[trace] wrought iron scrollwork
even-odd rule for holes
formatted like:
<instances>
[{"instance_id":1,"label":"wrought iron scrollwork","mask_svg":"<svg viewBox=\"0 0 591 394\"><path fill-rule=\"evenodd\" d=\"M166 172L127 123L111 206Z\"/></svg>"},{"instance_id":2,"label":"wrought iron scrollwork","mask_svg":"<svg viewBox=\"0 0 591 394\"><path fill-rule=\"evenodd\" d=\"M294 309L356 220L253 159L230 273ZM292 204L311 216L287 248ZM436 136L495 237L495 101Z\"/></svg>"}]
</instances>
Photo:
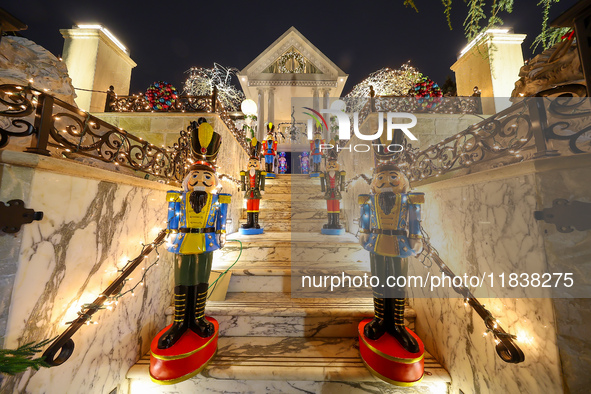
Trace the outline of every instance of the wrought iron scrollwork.
<instances>
[{"instance_id":1,"label":"wrought iron scrollwork","mask_svg":"<svg viewBox=\"0 0 591 394\"><path fill-rule=\"evenodd\" d=\"M532 124L525 103L520 103L485 120L437 144L417 153L408 153L401 157L403 165L408 166L411 180L419 180L435 176L439 176L456 169L467 168L479 163L503 157L506 163L523 161L526 157L527 151L533 147L533 135Z\"/></svg>"},{"instance_id":2,"label":"wrought iron scrollwork","mask_svg":"<svg viewBox=\"0 0 591 394\"><path fill-rule=\"evenodd\" d=\"M544 100L548 108L548 116L550 124L545 132L545 138L551 140L566 141L571 152L577 154L591 152L591 104L588 97L558 97L550 99L546 98L540 100Z\"/></svg>"},{"instance_id":3,"label":"wrought iron scrollwork","mask_svg":"<svg viewBox=\"0 0 591 394\"><path fill-rule=\"evenodd\" d=\"M0 148L4 147L8 144L10 137L26 137L31 135L36 132L34 126L24 118L32 114L34 110L34 105L33 100L35 96L30 88L17 85L2 85L0 88L0 107L1 105L0 115L9 118L9 124L17 129L15 130L10 130L0 127Z\"/></svg>"}]
</instances>

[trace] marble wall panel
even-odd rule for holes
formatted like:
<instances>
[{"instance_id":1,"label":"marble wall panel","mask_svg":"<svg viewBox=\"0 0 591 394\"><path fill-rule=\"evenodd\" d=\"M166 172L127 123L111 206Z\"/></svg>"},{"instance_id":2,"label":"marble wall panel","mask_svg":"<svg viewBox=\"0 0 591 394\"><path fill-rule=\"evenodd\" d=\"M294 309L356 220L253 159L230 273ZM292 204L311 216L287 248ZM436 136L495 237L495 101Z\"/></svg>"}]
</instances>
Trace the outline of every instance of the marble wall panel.
<instances>
[{"instance_id":1,"label":"marble wall panel","mask_svg":"<svg viewBox=\"0 0 591 394\"><path fill-rule=\"evenodd\" d=\"M73 320L82 303L91 302L117 275L117 268L122 268L127 260L139 254L142 242L149 242L154 239L166 216L165 203L165 190L158 184L142 180L146 187L102 181L90 177L66 175L53 172L4 164L2 171L2 199L23 197L26 206L45 213L43 220L23 226L16 238L3 237L3 247L12 247L11 263L16 266L4 346L14 348L25 343L54 337L67 328L66 322ZM122 384L128 369L146 352L153 337L166 323L165 309L170 304L172 284L172 256L161 247L159 251L161 255L160 262L147 273L143 285L138 286L133 295L129 294L122 298L112 311L99 311L93 319L99 324L82 327L74 336L75 350L70 359L61 366L35 371L31 370L13 377L5 377L0 388L1 392L45 393L70 392L105 393ZM142 268L146 268L156 260L155 252L131 275L132 279L125 288L136 285L142 276Z\"/></svg>"},{"instance_id":2,"label":"marble wall panel","mask_svg":"<svg viewBox=\"0 0 591 394\"><path fill-rule=\"evenodd\" d=\"M410 303L417 312L417 332L429 350L446 368L452 377L451 392L516 393L562 392L561 366L558 355L553 299L545 298L523 298L529 294L524 290L522 295L516 298L479 298L506 330L519 336L518 343L525 354L525 362L517 365L504 363L496 354L492 336L483 337L486 328L479 316L457 298L418 298L429 294L418 294ZM431 242L447 265L457 274L479 275L484 272L504 272L545 271L546 265L543 237L533 216L537 198L535 174L449 188L444 188L436 183L418 188L427 194L423 212L423 226L431 238ZM424 274L426 270L417 259L412 259L410 273ZM431 268L432 275L439 272Z\"/></svg>"}]
</instances>

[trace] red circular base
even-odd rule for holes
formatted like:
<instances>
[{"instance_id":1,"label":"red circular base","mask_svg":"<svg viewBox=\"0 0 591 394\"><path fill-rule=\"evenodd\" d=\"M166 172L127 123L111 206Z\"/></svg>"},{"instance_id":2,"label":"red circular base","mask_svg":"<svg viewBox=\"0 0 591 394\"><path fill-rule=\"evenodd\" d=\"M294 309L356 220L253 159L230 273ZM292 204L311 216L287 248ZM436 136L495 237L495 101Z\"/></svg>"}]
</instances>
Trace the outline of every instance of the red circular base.
<instances>
[{"instance_id":1,"label":"red circular base","mask_svg":"<svg viewBox=\"0 0 591 394\"><path fill-rule=\"evenodd\" d=\"M168 326L158 333L151 343L150 368L150 375L153 382L160 384L174 384L186 380L199 373L216 353L219 328L218 322L214 318L206 317L207 320L214 324L214 335L207 338L202 338L191 330L187 330L177 342L171 347L167 349L158 349L158 339L170 328L172 324Z\"/></svg>"},{"instance_id":2,"label":"red circular base","mask_svg":"<svg viewBox=\"0 0 591 394\"><path fill-rule=\"evenodd\" d=\"M404 349L390 334L386 333L377 340L372 340L365 337L364 332L365 325L369 323L372 319L365 319L358 325L360 354L365 364L372 374L385 381L398 386L412 386L418 383L422 380L424 371L424 345L417 335L409 329L405 329L416 339L419 345L419 352L415 353L411 353Z\"/></svg>"}]
</instances>

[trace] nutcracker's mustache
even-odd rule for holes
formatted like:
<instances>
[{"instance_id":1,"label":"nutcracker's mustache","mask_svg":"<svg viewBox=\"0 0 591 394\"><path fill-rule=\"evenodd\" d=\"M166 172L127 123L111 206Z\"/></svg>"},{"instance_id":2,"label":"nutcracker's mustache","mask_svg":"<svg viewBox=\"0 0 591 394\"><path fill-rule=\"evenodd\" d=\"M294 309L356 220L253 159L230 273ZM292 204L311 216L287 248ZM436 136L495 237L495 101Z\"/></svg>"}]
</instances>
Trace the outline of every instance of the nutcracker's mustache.
<instances>
[{"instance_id":1,"label":"nutcracker's mustache","mask_svg":"<svg viewBox=\"0 0 591 394\"><path fill-rule=\"evenodd\" d=\"M200 213L203 208L206 204L207 203L208 193L204 191L201 191L197 190L192 192L191 193L189 197L189 202L191 206L196 213Z\"/></svg>"},{"instance_id":2,"label":"nutcracker's mustache","mask_svg":"<svg viewBox=\"0 0 591 394\"><path fill-rule=\"evenodd\" d=\"M209 187L213 185L213 182L212 184L208 184L205 182L203 182L201 183L205 186L199 186L195 187L195 185L199 184L200 181L196 181L195 183L189 185L196 190L200 190L205 188L203 187Z\"/></svg>"},{"instance_id":3,"label":"nutcracker's mustache","mask_svg":"<svg viewBox=\"0 0 591 394\"><path fill-rule=\"evenodd\" d=\"M393 187L396 187L400 185L400 183L395 183L389 182L388 184ZM385 184L386 186L386 182L382 183L381 185L377 185L377 187L381 189L382 188L383 188Z\"/></svg>"},{"instance_id":4,"label":"nutcracker's mustache","mask_svg":"<svg viewBox=\"0 0 591 394\"><path fill-rule=\"evenodd\" d=\"M389 215L396 202L396 194L392 192L383 192L378 195L378 203L383 212L387 215Z\"/></svg>"}]
</instances>

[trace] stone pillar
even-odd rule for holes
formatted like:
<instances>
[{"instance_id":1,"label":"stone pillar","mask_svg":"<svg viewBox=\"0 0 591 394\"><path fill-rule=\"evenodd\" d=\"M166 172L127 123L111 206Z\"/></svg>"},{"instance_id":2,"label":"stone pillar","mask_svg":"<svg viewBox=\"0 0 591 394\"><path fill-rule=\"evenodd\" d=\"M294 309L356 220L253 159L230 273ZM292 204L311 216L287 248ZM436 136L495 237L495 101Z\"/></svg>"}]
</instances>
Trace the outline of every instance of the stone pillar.
<instances>
[{"instance_id":1,"label":"stone pillar","mask_svg":"<svg viewBox=\"0 0 591 394\"><path fill-rule=\"evenodd\" d=\"M323 89L323 109L328 109L329 107L330 89ZM327 142L327 144L330 139L330 130L326 130L324 138ZM326 116L325 118L328 123L329 128L330 126L330 116Z\"/></svg>"},{"instance_id":2,"label":"stone pillar","mask_svg":"<svg viewBox=\"0 0 591 394\"><path fill-rule=\"evenodd\" d=\"M264 138L265 133L264 128L264 89L261 88L257 89L258 95L258 101L257 106L258 104L257 127L257 139L261 142Z\"/></svg>"},{"instance_id":3,"label":"stone pillar","mask_svg":"<svg viewBox=\"0 0 591 394\"><path fill-rule=\"evenodd\" d=\"M274 94L275 88L269 88L268 91L268 112L267 121L270 122L275 123L274 116Z\"/></svg>"},{"instance_id":4,"label":"stone pillar","mask_svg":"<svg viewBox=\"0 0 591 394\"><path fill-rule=\"evenodd\" d=\"M524 63L521 45L527 35L509 33L507 29L489 29L484 35L468 44L461 53L458 59L451 67L456 76L457 92L458 96L471 96L476 85L482 92L483 113L490 114L498 112L511 104L505 99L511 97L515 82L519 79L519 72ZM485 97L495 97L496 100L488 99Z\"/></svg>"},{"instance_id":5,"label":"stone pillar","mask_svg":"<svg viewBox=\"0 0 591 394\"><path fill-rule=\"evenodd\" d=\"M319 94L319 90L318 88L314 88L312 89L313 97L313 109L317 111L319 111L320 107Z\"/></svg>"},{"instance_id":6,"label":"stone pillar","mask_svg":"<svg viewBox=\"0 0 591 394\"><path fill-rule=\"evenodd\" d=\"M75 102L80 108L90 112L104 112L106 97L106 92L112 84L116 93L121 96L129 94L131 71L137 64L129 56L129 51L106 29L99 25L83 25L70 29L59 30L65 40L63 51L63 60L66 65L74 87L101 92L95 92L76 90L77 96Z\"/></svg>"}]
</instances>

